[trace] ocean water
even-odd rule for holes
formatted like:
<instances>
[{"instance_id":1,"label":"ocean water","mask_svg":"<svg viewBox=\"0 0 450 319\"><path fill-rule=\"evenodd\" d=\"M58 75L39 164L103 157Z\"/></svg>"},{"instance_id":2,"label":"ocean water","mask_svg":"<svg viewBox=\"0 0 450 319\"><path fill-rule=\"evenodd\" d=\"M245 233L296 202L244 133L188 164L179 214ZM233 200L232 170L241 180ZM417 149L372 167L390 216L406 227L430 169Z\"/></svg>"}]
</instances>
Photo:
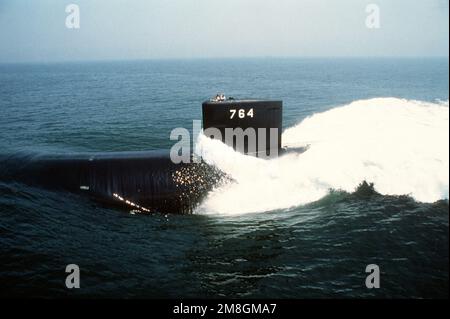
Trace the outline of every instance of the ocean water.
<instances>
[{"instance_id":1,"label":"ocean water","mask_svg":"<svg viewBox=\"0 0 450 319\"><path fill-rule=\"evenodd\" d=\"M18 181L0 180L0 296L76 297L157 297L386 298L448 298L449 260L449 156L448 59L433 58L375 59L267 59L184 60L0 65L0 155L151 150L171 147L170 132L175 127L192 127L192 120L201 120L201 103L219 91L238 98L252 97L283 100L283 143L289 146L310 146L306 153L289 155L267 161L238 154L218 142L200 137L195 149L208 162L233 178L211 190L192 215L163 214L137 214L93 201L80 195L28 186ZM81 288L69 290L65 286L67 264L78 264L81 272ZM381 272L380 289L365 288L366 268L370 263L378 265ZM0 162L2 171L9 170L5 163Z\"/></svg>"}]
</instances>

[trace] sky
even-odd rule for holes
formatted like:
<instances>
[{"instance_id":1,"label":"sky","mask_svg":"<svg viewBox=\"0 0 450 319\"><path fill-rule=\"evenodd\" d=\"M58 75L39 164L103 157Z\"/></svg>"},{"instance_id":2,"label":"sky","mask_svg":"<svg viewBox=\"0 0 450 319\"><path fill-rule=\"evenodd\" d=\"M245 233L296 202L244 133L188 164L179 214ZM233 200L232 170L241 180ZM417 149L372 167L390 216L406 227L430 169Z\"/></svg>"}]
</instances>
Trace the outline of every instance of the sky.
<instances>
[{"instance_id":1,"label":"sky","mask_svg":"<svg viewBox=\"0 0 450 319\"><path fill-rule=\"evenodd\" d=\"M10 0L0 0L0 62L47 62L58 61L150 59L248 57L314 57L395 56L449 56L449 15L448 0L220 0ZM65 10L68 4L77 4L80 11L80 29L66 28L66 19L69 14ZM379 9L379 28L368 28L365 21L374 11L366 12L368 4L376 4Z\"/></svg>"}]
</instances>

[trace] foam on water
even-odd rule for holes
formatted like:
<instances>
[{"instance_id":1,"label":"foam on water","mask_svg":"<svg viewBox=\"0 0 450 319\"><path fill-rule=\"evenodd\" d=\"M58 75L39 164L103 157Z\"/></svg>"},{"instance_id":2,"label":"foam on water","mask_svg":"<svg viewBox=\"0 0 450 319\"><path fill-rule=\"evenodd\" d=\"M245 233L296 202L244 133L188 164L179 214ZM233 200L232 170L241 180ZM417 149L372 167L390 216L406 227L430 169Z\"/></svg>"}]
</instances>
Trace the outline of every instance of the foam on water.
<instances>
[{"instance_id":1,"label":"foam on water","mask_svg":"<svg viewBox=\"0 0 450 319\"><path fill-rule=\"evenodd\" d=\"M376 98L367 100L360 100L325 112L312 115L293 127L286 129L283 135L283 145L298 146L310 145L308 150L301 154L288 154L272 160L264 160L240 154L219 141L212 140L200 134L195 151L208 163L214 165L230 176L233 180L213 190L198 208L198 213L234 214L267 211L300 205L318 200L328 194L330 189L336 189L352 192L362 180L374 183L377 192L388 195L409 195L421 202L432 202L449 197L449 105L447 100L434 103L394 98Z\"/></svg>"}]
</instances>

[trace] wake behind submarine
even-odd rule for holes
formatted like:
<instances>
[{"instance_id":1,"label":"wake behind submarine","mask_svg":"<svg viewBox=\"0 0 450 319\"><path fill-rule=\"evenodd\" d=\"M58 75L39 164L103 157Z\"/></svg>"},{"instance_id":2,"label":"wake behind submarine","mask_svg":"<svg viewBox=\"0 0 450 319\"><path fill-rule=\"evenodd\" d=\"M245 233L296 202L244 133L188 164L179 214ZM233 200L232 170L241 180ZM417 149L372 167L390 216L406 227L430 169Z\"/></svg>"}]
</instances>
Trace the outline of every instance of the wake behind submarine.
<instances>
[{"instance_id":1,"label":"wake behind submarine","mask_svg":"<svg viewBox=\"0 0 450 319\"><path fill-rule=\"evenodd\" d=\"M53 155L14 156L1 159L2 165L0 172L1 179L21 182L30 185L55 190L61 190L84 194L97 201L144 213L192 213L196 206L212 188L224 178L225 174L204 162L175 163L170 159L170 150L158 150L142 152L83 153L77 154ZM244 100L226 99L223 94L202 103L203 127L205 132L221 132L209 137L218 139L244 154L261 157L270 153L278 154L287 150L281 148L282 114L282 101L246 99ZM243 146L237 143L237 138L225 139L230 129L246 129L253 128L256 134L253 139L244 136ZM259 144L260 140L265 140L265 144Z\"/></svg>"}]
</instances>

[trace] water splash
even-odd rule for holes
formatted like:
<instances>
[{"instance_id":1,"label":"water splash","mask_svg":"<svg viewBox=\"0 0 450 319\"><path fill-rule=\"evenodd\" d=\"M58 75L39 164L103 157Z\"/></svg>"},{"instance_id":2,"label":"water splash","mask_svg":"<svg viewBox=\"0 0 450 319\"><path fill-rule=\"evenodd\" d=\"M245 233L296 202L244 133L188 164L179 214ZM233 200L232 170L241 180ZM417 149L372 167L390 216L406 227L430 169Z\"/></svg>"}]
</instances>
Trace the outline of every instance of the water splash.
<instances>
[{"instance_id":1,"label":"water splash","mask_svg":"<svg viewBox=\"0 0 450 319\"><path fill-rule=\"evenodd\" d=\"M312 115L293 127L287 129L283 134L283 144L293 146L310 146L307 152L300 154L288 154L272 160L264 160L240 154L218 141L199 136L196 151L206 162L215 166L230 176L234 180L220 186L208 194L204 202L198 207L197 212L206 213L234 214L267 211L292 207L318 200L328 194L330 189L336 189L352 192L363 180L374 183L376 192L387 195L409 195L421 202L432 202L449 197L449 112L448 101L439 101L435 103L393 98L377 98L366 100L360 100L325 112Z\"/></svg>"}]
</instances>

